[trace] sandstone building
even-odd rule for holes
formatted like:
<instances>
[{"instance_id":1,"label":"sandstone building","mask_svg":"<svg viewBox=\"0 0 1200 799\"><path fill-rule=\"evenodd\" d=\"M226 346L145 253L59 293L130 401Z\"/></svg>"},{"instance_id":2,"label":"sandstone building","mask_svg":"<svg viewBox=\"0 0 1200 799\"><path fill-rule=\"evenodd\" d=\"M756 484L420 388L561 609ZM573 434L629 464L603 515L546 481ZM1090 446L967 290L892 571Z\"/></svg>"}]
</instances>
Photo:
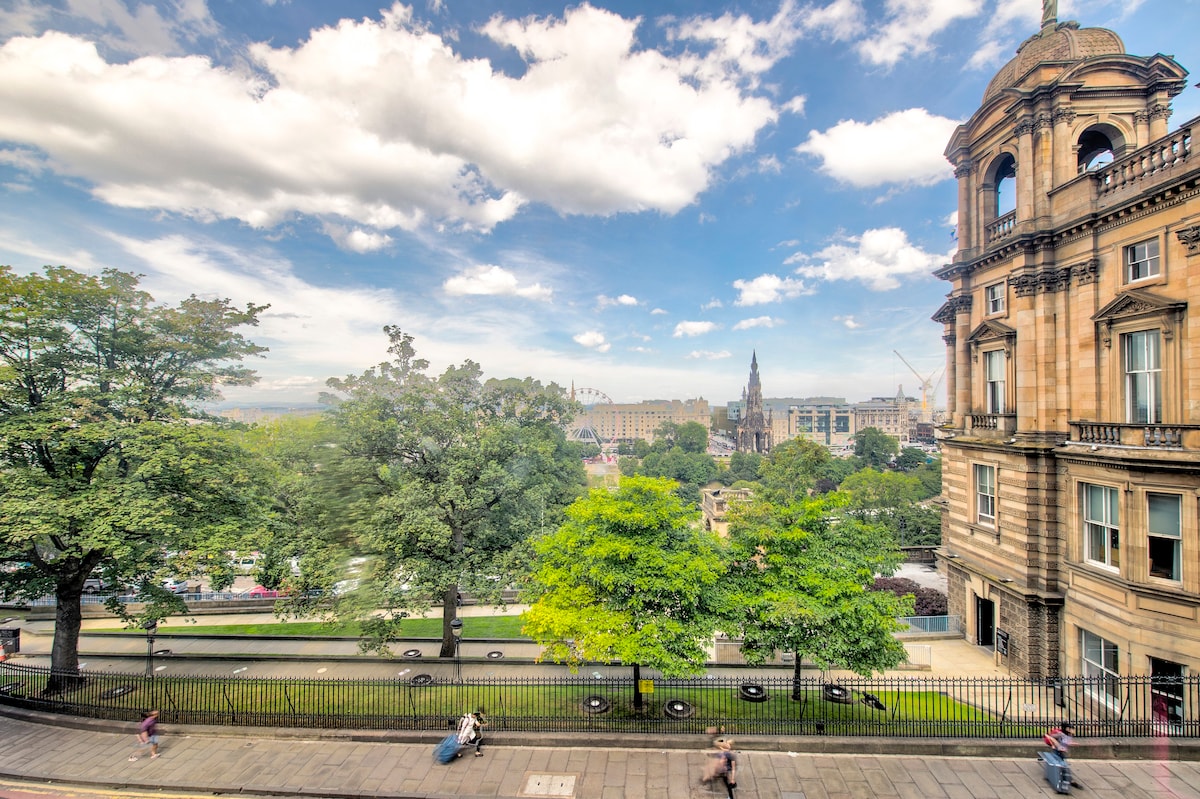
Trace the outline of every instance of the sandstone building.
<instances>
[{"instance_id":1,"label":"sandstone building","mask_svg":"<svg viewBox=\"0 0 1200 799\"><path fill-rule=\"evenodd\" d=\"M943 324L947 350L948 416L939 432L943 453L944 531L940 555L948 578L951 613L962 615L969 639L996 650L998 659L1017 674L1039 677L1062 675L1183 675L1200 668L1200 309L1190 305L1200 298L1200 159L1195 155L1193 133L1200 119L1169 129L1170 100L1186 87L1186 70L1167 55L1131 56L1115 32L1057 20L1054 2L1047 2L1044 25L993 78L976 113L955 131L946 151L958 180L958 252L937 274L952 287L934 320ZM1176 717L1183 701L1166 679L1157 690ZM1015 207L1000 206L1012 187ZM1119 695L1097 697L1117 707Z\"/></svg>"}]
</instances>

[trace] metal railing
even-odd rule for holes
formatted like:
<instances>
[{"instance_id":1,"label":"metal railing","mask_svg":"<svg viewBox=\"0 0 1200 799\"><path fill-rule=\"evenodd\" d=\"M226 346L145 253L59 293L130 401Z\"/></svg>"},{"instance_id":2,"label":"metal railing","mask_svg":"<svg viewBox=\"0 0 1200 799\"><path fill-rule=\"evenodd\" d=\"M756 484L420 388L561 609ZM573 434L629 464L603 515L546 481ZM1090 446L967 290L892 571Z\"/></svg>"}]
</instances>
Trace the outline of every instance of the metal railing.
<instances>
[{"instance_id":1,"label":"metal railing","mask_svg":"<svg viewBox=\"0 0 1200 799\"><path fill-rule=\"evenodd\" d=\"M910 628L904 632L917 633L944 633L961 634L963 630L962 620L961 616L953 615L945 616L931 616L899 617L898 621Z\"/></svg>"},{"instance_id":2,"label":"metal railing","mask_svg":"<svg viewBox=\"0 0 1200 799\"><path fill-rule=\"evenodd\" d=\"M982 738L1033 738L1069 719L1084 737L1200 737L1200 678L1074 677L1044 681L1015 679L810 677L657 679L637 683L632 679L579 676L559 679L503 678L440 681L422 673L408 679L320 679L211 676L171 677L92 672L68 680L68 688L47 694L48 669L0 663L0 702L35 709L103 719L136 720L144 708L159 708L163 723L361 729L445 730L466 708L485 707L492 731L698 734L715 725L736 734L821 735ZM635 706L635 690L640 685L642 706Z\"/></svg>"}]
</instances>

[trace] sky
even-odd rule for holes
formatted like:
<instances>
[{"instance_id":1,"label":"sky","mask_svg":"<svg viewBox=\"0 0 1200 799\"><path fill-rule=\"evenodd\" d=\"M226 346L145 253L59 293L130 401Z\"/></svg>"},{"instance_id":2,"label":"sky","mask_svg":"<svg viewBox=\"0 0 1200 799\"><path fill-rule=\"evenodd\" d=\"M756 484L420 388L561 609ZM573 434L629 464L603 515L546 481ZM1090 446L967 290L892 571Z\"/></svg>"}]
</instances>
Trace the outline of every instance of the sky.
<instances>
[{"instance_id":1,"label":"sky","mask_svg":"<svg viewBox=\"0 0 1200 799\"><path fill-rule=\"evenodd\" d=\"M403 329L433 373L470 359L489 377L524 377L600 391L617 402L704 397L713 404L739 399L756 352L765 397L842 396L852 401L921 391L917 373L944 396L942 328L930 320L950 287L930 274L953 258L956 184L943 152L953 129L975 111L992 76L1040 26L1041 0L848 0L709 2L604 0L568 5L540 0L421 0L411 5L375 0L0 0L0 261L23 273L60 264L91 273L108 267L138 273L156 300L171 305L191 294L270 306L249 336L270 351L249 363L262 378L255 387L226 389L229 404L313 403L329 377L357 374L387 358L384 324ZM1200 3L1174 0L1061 0L1057 18L1118 31L1132 55L1173 54L1185 68L1200 71ZM1200 115L1195 75L1173 105L1172 129Z\"/></svg>"}]
</instances>

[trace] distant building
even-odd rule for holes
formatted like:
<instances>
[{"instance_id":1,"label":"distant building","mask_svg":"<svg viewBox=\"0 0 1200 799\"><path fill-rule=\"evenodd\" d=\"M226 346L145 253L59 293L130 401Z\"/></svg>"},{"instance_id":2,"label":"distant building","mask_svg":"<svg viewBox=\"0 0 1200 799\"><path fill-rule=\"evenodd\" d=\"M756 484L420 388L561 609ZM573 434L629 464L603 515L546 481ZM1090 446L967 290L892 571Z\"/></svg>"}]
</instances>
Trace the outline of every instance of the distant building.
<instances>
[{"instance_id":1,"label":"distant building","mask_svg":"<svg viewBox=\"0 0 1200 799\"><path fill-rule=\"evenodd\" d=\"M632 442L638 439L653 443L657 431L665 421L680 424L695 422L704 426L705 430L709 430L712 419L709 403L702 398L683 401L677 400L651 400L638 403L600 403L589 406L587 410L588 420L598 439L604 441Z\"/></svg>"},{"instance_id":2,"label":"distant building","mask_svg":"<svg viewBox=\"0 0 1200 799\"><path fill-rule=\"evenodd\" d=\"M756 353L753 352L749 380L743 391L744 411L738 420L736 438L736 450L742 452L756 452L762 454L770 453L773 436L771 411L764 416L762 391L757 362Z\"/></svg>"},{"instance_id":3,"label":"distant building","mask_svg":"<svg viewBox=\"0 0 1200 799\"><path fill-rule=\"evenodd\" d=\"M748 489L715 488L702 490L701 508L706 528L720 535L726 535L728 528L727 514L730 502L748 502L752 496L752 492Z\"/></svg>"}]
</instances>

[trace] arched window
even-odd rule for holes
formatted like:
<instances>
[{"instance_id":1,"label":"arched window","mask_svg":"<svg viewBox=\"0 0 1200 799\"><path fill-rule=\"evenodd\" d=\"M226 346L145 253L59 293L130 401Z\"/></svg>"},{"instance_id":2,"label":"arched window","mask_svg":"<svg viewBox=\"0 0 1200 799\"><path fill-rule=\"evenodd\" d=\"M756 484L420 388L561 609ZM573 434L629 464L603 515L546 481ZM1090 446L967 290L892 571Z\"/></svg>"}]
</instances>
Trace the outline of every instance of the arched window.
<instances>
[{"instance_id":1,"label":"arched window","mask_svg":"<svg viewBox=\"0 0 1200 799\"><path fill-rule=\"evenodd\" d=\"M1016 161L1010 154L1005 154L1002 158L995 175L996 196L996 207L995 212L996 216L1000 216L1016 209Z\"/></svg>"},{"instance_id":2,"label":"arched window","mask_svg":"<svg viewBox=\"0 0 1200 799\"><path fill-rule=\"evenodd\" d=\"M1102 168L1123 154L1125 147L1125 138L1120 130L1110 124L1097 124L1089 127L1080 134L1077 144L1077 166L1080 173Z\"/></svg>"}]
</instances>

